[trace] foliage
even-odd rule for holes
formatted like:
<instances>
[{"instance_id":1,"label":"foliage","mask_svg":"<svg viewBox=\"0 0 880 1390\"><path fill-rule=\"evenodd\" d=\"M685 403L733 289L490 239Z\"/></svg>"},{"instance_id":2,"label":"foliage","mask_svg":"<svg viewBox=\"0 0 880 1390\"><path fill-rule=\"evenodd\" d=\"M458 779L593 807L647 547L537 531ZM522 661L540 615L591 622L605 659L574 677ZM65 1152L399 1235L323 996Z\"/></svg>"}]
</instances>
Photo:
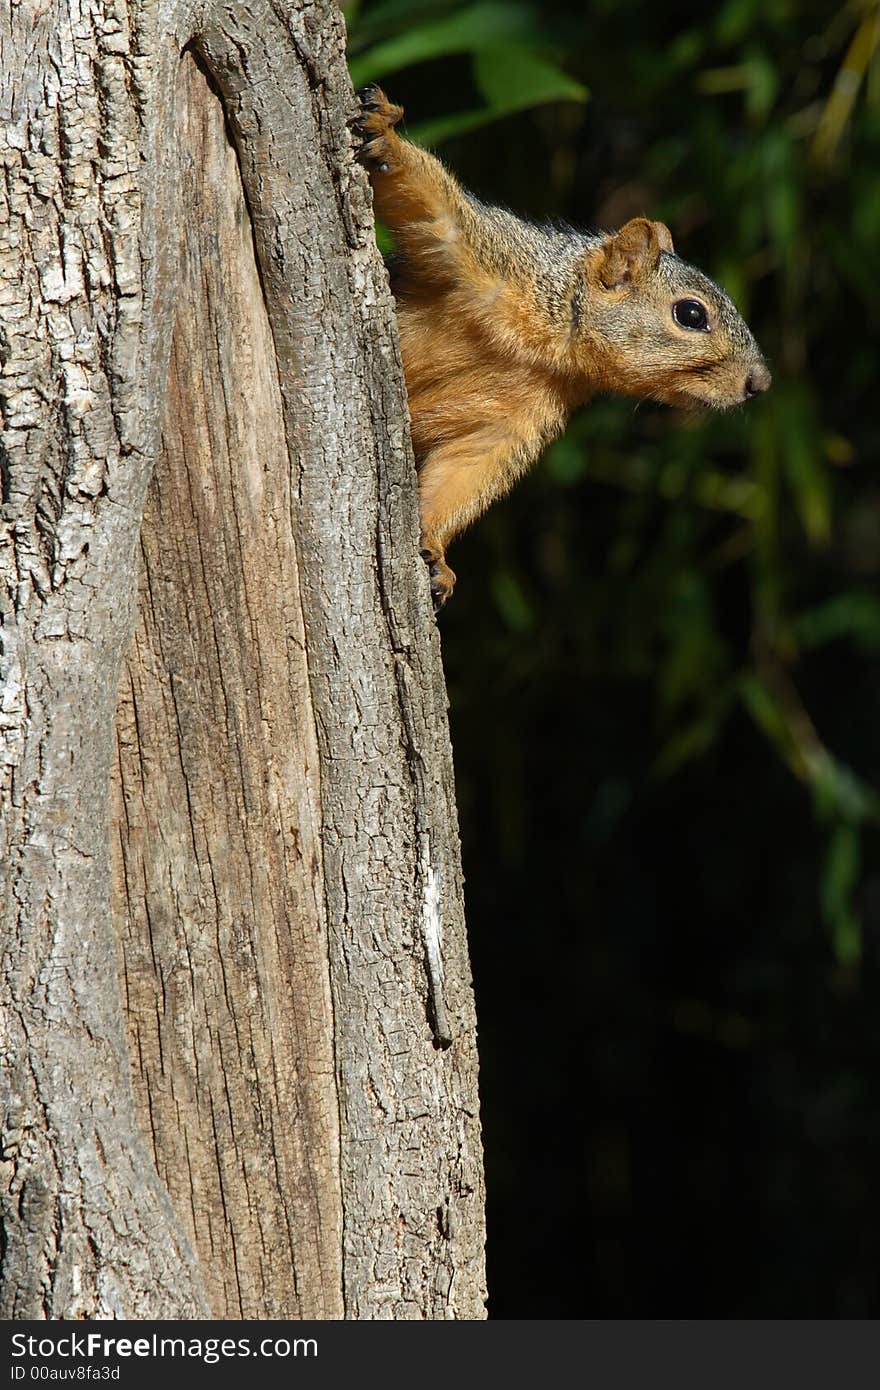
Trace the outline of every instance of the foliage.
<instances>
[{"instance_id":1,"label":"foliage","mask_svg":"<svg viewBox=\"0 0 880 1390\"><path fill-rule=\"evenodd\" d=\"M535 473L452 553L461 583L444 622L473 924L523 912L522 937L549 912L570 936L584 978L610 978L639 995L640 967L620 953L642 940L656 911L676 961L675 979L655 971L670 1013L656 1036L712 1036L718 1048L781 1059L768 1039L794 1035L809 1011L801 998L782 1008L778 982L795 958L821 985L825 1036L850 1037L878 951L880 700L880 417L874 403L880 321L880 4L857 0L830 8L816 0L726 0L714 7L629 0L461 5L450 0L365 0L353 16L352 49L357 77L387 78L424 139L435 142L471 189L529 215L609 227L643 211L670 223L680 252L726 284L748 319L774 370L772 392L742 411L698 419L602 399L578 416ZM856 1116L861 1074L847 1051L829 1083L844 1115ZM618 937L587 946L578 932L611 916ZM558 873L573 875L578 886L535 881L559 844ZM788 1273L794 1312L834 1311L797 1296L795 1270ZM512 975L510 989L534 988L527 975ZM789 1076L790 1093L812 1102Z\"/></svg>"},{"instance_id":2,"label":"foliage","mask_svg":"<svg viewBox=\"0 0 880 1390\"><path fill-rule=\"evenodd\" d=\"M406 67L457 54L470 55L472 75L482 101L475 109L446 113L429 122L419 122L409 131L411 138L430 145L482 128L504 116L560 100L585 101L587 89L564 72L548 54L549 45L536 6L485 0L472 4L452 5L443 0L387 0L369 7L353 6L348 11L350 66L355 85L386 78Z\"/></svg>"}]
</instances>

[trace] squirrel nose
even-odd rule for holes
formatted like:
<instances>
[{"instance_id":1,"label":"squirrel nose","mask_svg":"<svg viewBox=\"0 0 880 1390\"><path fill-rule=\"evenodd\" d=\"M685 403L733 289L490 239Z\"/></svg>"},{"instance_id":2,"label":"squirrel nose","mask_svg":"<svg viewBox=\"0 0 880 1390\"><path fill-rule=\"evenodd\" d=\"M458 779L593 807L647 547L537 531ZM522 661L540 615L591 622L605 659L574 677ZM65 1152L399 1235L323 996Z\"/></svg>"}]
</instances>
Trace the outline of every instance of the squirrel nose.
<instances>
[{"instance_id":1,"label":"squirrel nose","mask_svg":"<svg viewBox=\"0 0 880 1390\"><path fill-rule=\"evenodd\" d=\"M753 397L767 391L771 385L772 377L766 366L761 365L752 368L747 375L745 386L746 397Z\"/></svg>"}]
</instances>

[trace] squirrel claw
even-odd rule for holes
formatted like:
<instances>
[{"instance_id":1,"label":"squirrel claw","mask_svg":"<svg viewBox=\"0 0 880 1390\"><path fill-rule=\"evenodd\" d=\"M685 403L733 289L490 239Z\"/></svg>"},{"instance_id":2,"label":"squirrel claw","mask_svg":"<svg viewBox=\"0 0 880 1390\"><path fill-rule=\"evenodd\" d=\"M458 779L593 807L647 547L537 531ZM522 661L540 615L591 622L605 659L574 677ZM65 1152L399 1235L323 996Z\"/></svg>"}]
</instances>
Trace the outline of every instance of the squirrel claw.
<instances>
[{"instance_id":1,"label":"squirrel claw","mask_svg":"<svg viewBox=\"0 0 880 1390\"><path fill-rule=\"evenodd\" d=\"M358 153L362 161L375 172L386 173L391 171L388 157L391 152L394 128L403 117L403 108L390 102L381 88L371 83L358 93L360 108L349 124L353 128L360 143Z\"/></svg>"}]
</instances>

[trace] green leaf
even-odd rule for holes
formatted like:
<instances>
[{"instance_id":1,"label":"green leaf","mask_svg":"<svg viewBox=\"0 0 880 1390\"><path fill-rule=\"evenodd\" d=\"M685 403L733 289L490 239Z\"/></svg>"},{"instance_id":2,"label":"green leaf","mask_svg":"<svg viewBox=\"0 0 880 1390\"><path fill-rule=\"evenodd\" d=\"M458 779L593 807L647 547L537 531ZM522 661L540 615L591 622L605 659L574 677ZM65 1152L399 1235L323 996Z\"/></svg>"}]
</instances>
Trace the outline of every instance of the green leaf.
<instances>
[{"instance_id":1,"label":"green leaf","mask_svg":"<svg viewBox=\"0 0 880 1390\"><path fill-rule=\"evenodd\" d=\"M376 239L378 248L383 257L390 254L396 250L397 243L393 233L384 224L377 220L376 225Z\"/></svg>"},{"instance_id":2,"label":"green leaf","mask_svg":"<svg viewBox=\"0 0 880 1390\"><path fill-rule=\"evenodd\" d=\"M833 924L833 941L835 954L840 965L847 966L858 965L862 956L862 925L860 919L854 914L841 914Z\"/></svg>"},{"instance_id":3,"label":"green leaf","mask_svg":"<svg viewBox=\"0 0 880 1390\"><path fill-rule=\"evenodd\" d=\"M718 40L724 44L734 43L741 39L748 30L760 5L760 0L727 0L726 4L722 5L715 16L715 27Z\"/></svg>"},{"instance_id":4,"label":"green leaf","mask_svg":"<svg viewBox=\"0 0 880 1390\"><path fill-rule=\"evenodd\" d=\"M347 0L343 6L348 34L349 54L363 50L367 44L372 44L391 35L396 35L422 22L433 21L443 17L456 8L456 0L379 0L378 4L371 0L365 10L360 0L355 0L354 15L350 13L349 4Z\"/></svg>"},{"instance_id":5,"label":"green leaf","mask_svg":"<svg viewBox=\"0 0 880 1390\"><path fill-rule=\"evenodd\" d=\"M767 224L771 239L783 261L793 258L799 250L801 237L800 224L801 181L798 176L799 166L792 137L786 130L769 127L757 147L760 159Z\"/></svg>"},{"instance_id":6,"label":"green leaf","mask_svg":"<svg viewBox=\"0 0 880 1390\"><path fill-rule=\"evenodd\" d=\"M670 588L666 604L663 625L667 648L666 657L657 680L657 689L661 707L668 712L690 702L703 703L705 694L716 687L727 664L727 654L716 625L710 588L702 577L694 574L682 574Z\"/></svg>"},{"instance_id":7,"label":"green leaf","mask_svg":"<svg viewBox=\"0 0 880 1390\"><path fill-rule=\"evenodd\" d=\"M690 762L703 756L717 741L722 722L723 706L718 712L714 712L683 729L666 741L654 763L652 770L655 776L661 779L669 777Z\"/></svg>"},{"instance_id":8,"label":"green leaf","mask_svg":"<svg viewBox=\"0 0 880 1390\"><path fill-rule=\"evenodd\" d=\"M762 52L753 52L747 60L748 81L746 104L748 113L754 120L762 122L767 118L775 101L779 86L777 66Z\"/></svg>"},{"instance_id":9,"label":"green leaf","mask_svg":"<svg viewBox=\"0 0 880 1390\"><path fill-rule=\"evenodd\" d=\"M759 519L764 501L760 488L753 480L745 477L733 477L708 469L704 473L697 475L693 482L693 497L700 505L710 509L734 513L750 520Z\"/></svg>"},{"instance_id":10,"label":"green leaf","mask_svg":"<svg viewBox=\"0 0 880 1390\"><path fill-rule=\"evenodd\" d=\"M845 965L856 964L862 955L861 924L855 909L854 899L858 886L861 858L860 836L857 830L848 825L839 825L831 836L821 881L820 892L823 915L832 930L835 953L840 963Z\"/></svg>"},{"instance_id":11,"label":"green leaf","mask_svg":"<svg viewBox=\"0 0 880 1390\"><path fill-rule=\"evenodd\" d=\"M817 817L827 822L836 820L844 821L853 826L868 820L877 822L880 806L876 794L853 770L835 758L825 749L810 760L809 771L812 783Z\"/></svg>"},{"instance_id":12,"label":"green leaf","mask_svg":"<svg viewBox=\"0 0 880 1390\"><path fill-rule=\"evenodd\" d=\"M768 445L777 455L804 530L811 541L817 544L827 543L831 529L831 480L813 398L797 383L789 381L778 385L765 413L765 424L773 431Z\"/></svg>"},{"instance_id":13,"label":"green leaf","mask_svg":"<svg viewBox=\"0 0 880 1390\"><path fill-rule=\"evenodd\" d=\"M535 34L536 26L532 11L525 5L493 3L488 0L457 11L440 20L408 28L406 32L375 46L351 61L349 70L356 89L371 80L382 79L403 68L441 57L480 50L518 35Z\"/></svg>"},{"instance_id":14,"label":"green leaf","mask_svg":"<svg viewBox=\"0 0 880 1390\"><path fill-rule=\"evenodd\" d=\"M445 141L482 128L495 122L506 115L488 107L457 113L420 123L407 131L408 137L415 143L424 147L431 147L439 145Z\"/></svg>"},{"instance_id":15,"label":"green leaf","mask_svg":"<svg viewBox=\"0 0 880 1390\"><path fill-rule=\"evenodd\" d=\"M511 570L503 569L496 572L492 580L492 590L498 609L511 631L519 633L531 630L534 626L534 613L517 576Z\"/></svg>"},{"instance_id":16,"label":"green leaf","mask_svg":"<svg viewBox=\"0 0 880 1390\"><path fill-rule=\"evenodd\" d=\"M811 439L804 433L798 432L790 435L786 443L784 461L786 473L805 532L813 542L823 544L829 540L831 527L831 499L828 473L821 454L817 448L815 438Z\"/></svg>"},{"instance_id":17,"label":"green leaf","mask_svg":"<svg viewBox=\"0 0 880 1390\"><path fill-rule=\"evenodd\" d=\"M802 761L794 742L785 712L776 697L756 675L748 672L739 681L739 692L748 711L755 723L777 748L786 762L799 774L803 773Z\"/></svg>"},{"instance_id":18,"label":"green leaf","mask_svg":"<svg viewBox=\"0 0 880 1390\"><path fill-rule=\"evenodd\" d=\"M556 101L586 101L588 90L550 61L519 45L500 42L475 54L474 73L477 84L489 106L497 112L509 113Z\"/></svg>"},{"instance_id":19,"label":"green leaf","mask_svg":"<svg viewBox=\"0 0 880 1390\"><path fill-rule=\"evenodd\" d=\"M815 649L840 638L849 637L864 651L872 652L880 649L880 600L866 591L855 591L837 595L819 606L798 616L793 623L794 634L801 645L808 649Z\"/></svg>"}]
</instances>

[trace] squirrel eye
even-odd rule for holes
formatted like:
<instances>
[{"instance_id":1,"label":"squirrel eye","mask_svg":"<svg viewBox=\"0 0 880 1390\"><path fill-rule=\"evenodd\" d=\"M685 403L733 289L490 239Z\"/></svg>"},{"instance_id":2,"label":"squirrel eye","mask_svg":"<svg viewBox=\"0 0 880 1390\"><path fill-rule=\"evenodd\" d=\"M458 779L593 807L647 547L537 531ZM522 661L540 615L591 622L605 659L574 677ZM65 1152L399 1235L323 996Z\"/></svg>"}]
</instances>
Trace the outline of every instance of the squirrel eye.
<instances>
[{"instance_id":1,"label":"squirrel eye","mask_svg":"<svg viewBox=\"0 0 880 1390\"><path fill-rule=\"evenodd\" d=\"M674 303L672 309L673 317L680 327L697 331L708 331L708 316L705 307L698 301L691 299L684 299Z\"/></svg>"}]
</instances>

